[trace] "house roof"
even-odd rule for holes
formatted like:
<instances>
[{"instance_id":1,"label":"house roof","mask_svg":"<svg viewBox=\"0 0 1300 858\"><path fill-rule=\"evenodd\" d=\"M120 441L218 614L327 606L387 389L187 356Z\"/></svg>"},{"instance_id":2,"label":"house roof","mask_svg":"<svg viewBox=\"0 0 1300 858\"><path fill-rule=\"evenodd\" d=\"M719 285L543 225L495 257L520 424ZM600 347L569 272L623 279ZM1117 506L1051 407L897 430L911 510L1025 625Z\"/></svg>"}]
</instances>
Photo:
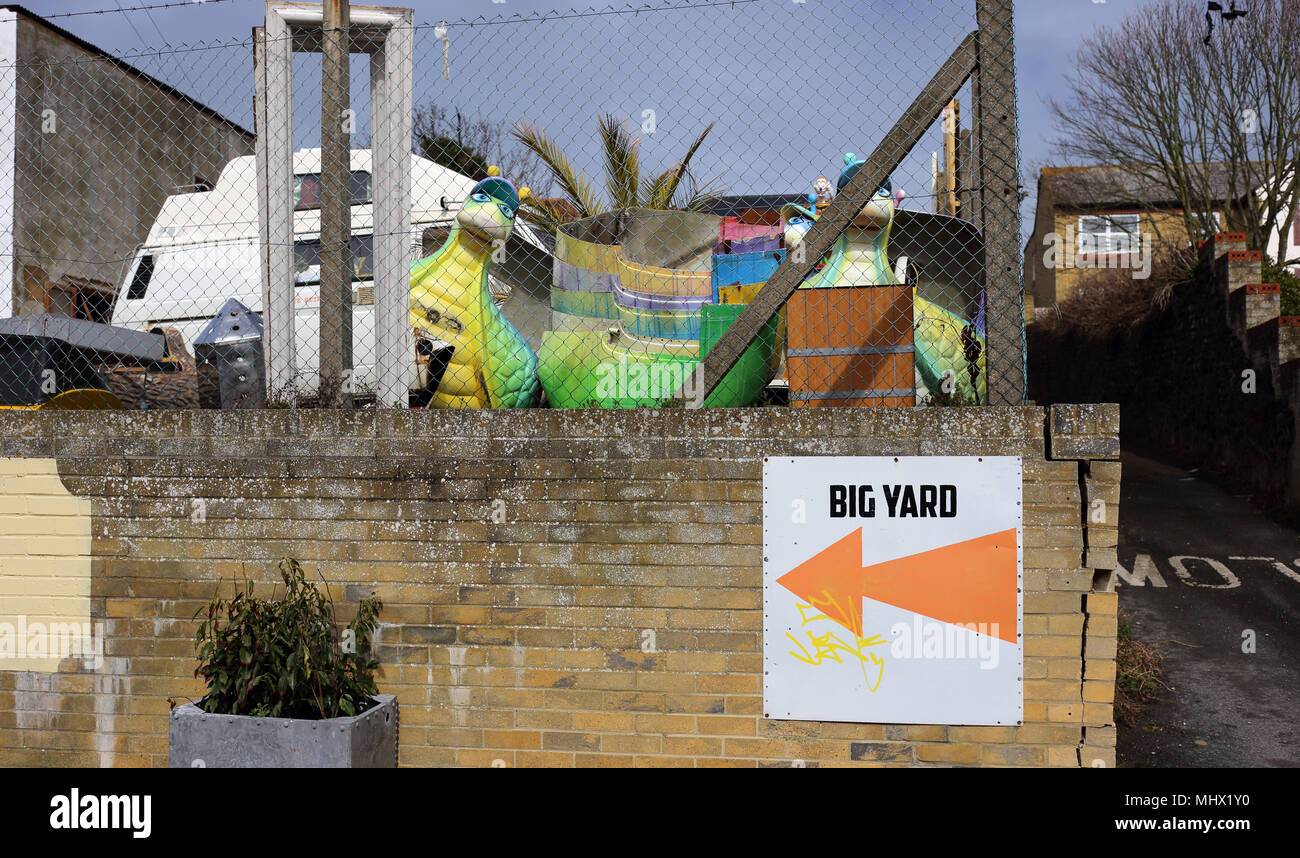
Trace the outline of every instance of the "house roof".
<instances>
[{"instance_id":1,"label":"house roof","mask_svg":"<svg viewBox=\"0 0 1300 858\"><path fill-rule=\"evenodd\" d=\"M1099 207L1133 205L1176 208L1181 208L1181 204L1164 185L1133 173L1119 166L1095 165L1074 167L1047 167L1042 169L1039 180L1040 200L1047 194L1055 206ZM1210 196L1218 202L1228 198L1230 187L1228 164L1213 163L1209 165Z\"/></svg>"},{"instance_id":2,"label":"house roof","mask_svg":"<svg viewBox=\"0 0 1300 858\"><path fill-rule=\"evenodd\" d=\"M255 134L217 111L93 44L58 26L20 5L14 4L0 4L0 10L11 11L28 19L103 60L117 67L128 74L186 104L203 114L227 126L251 140L255 139Z\"/></svg>"},{"instance_id":3,"label":"house roof","mask_svg":"<svg viewBox=\"0 0 1300 858\"><path fill-rule=\"evenodd\" d=\"M745 210L757 210L778 211L785 205L792 203L806 206L808 198L807 191L801 194L792 192L788 194L768 194L734 195L719 197L708 205L701 208L702 212L718 216L734 216Z\"/></svg>"}]
</instances>

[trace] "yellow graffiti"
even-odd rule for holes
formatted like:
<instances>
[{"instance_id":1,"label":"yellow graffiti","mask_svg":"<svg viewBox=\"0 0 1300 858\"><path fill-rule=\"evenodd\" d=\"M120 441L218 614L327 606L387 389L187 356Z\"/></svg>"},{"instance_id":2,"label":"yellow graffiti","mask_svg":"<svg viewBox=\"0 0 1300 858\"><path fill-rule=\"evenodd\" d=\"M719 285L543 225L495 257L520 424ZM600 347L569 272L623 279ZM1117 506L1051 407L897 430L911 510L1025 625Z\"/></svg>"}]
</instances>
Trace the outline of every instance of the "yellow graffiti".
<instances>
[{"instance_id":1,"label":"yellow graffiti","mask_svg":"<svg viewBox=\"0 0 1300 858\"><path fill-rule=\"evenodd\" d=\"M787 636L799 650L788 653L798 660L813 666L817 666L828 660L841 664L845 662L842 653L859 661L868 690L875 692L883 679L883 661L870 648L886 644L885 638L879 634L866 637L851 633L853 643L847 642L833 630L820 635L805 629L811 649L795 636L787 631ZM797 604L803 626L823 621L835 623L833 619L811 605ZM872 668L876 678L874 684L868 672L868 665Z\"/></svg>"}]
</instances>

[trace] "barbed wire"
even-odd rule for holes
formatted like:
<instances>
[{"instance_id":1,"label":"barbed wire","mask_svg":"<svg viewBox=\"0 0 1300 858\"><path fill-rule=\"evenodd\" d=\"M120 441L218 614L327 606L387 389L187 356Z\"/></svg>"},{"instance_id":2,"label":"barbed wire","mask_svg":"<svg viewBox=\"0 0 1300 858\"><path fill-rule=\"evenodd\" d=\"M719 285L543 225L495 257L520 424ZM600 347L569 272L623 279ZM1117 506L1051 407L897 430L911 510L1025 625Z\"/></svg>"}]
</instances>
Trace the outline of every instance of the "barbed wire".
<instances>
[{"instance_id":1,"label":"barbed wire","mask_svg":"<svg viewBox=\"0 0 1300 858\"><path fill-rule=\"evenodd\" d=\"M485 26L516 24L541 24L558 21L610 16L650 14L658 12L683 11L752 5L762 0L694 0L685 3L644 4L565 12L554 10L544 13L528 14L516 13L508 16L467 18L435 23L417 23L409 27L394 25L414 32L432 30L440 26L451 28L473 28ZM161 47L134 49L106 53L121 61L138 61L143 59L232 48L252 49L252 40L249 36L222 41L173 44L165 41ZM136 11L172 7L206 5L234 0L206 0L202 4L189 0L158 5L39 15L45 19ZM80 65L100 62L99 56L51 59L47 57L25 62L0 62L0 69ZM281 40L292 42L295 37L288 35Z\"/></svg>"},{"instance_id":2,"label":"barbed wire","mask_svg":"<svg viewBox=\"0 0 1300 858\"><path fill-rule=\"evenodd\" d=\"M128 12L157 10L170 8L208 6L220 3L234 2L234 0L174 0L174 2L168 2L149 4L143 4L134 6L69 12L41 13L33 13L44 19L57 19L98 15L116 14Z\"/></svg>"},{"instance_id":3,"label":"barbed wire","mask_svg":"<svg viewBox=\"0 0 1300 858\"><path fill-rule=\"evenodd\" d=\"M542 23L550 21L621 15L633 15L669 11L680 11L709 8L742 6L760 2L760 0L688 0L680 3L644 4L639 6L609 7L602 9L573 10L566 12L555 10L543 13L526 14L518 13L490 18L482 16L470 19L463 18L447 22L415 24L415 29L430 29L438 26L457 27L471 27L528 23Z\"/></svg>"}]
</instances>

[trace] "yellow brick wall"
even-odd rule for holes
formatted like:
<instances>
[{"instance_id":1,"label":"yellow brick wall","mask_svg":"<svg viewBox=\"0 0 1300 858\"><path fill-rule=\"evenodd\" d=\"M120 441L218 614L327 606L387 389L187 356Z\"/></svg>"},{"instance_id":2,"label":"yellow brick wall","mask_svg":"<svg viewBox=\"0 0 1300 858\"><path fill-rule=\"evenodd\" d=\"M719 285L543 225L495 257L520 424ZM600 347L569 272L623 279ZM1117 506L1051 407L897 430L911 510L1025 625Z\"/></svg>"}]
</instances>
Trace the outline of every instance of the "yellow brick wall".
<instances>
[{"instance_id":1,"label":"yellow brick wall","mask_svg":"<svg viewBox=\"0 0 1300 858\"><path fill-rule=\"evenodd\" d=\"M59 477L55 458L0 458L0 670L57 672L61 658L80 647L70 647L70 627L83 632L90 622L91 547L91 501L70 495Z\"/></svg>"},{"instance_id":2,"label":"yellow brick wall","mask_svg":"<svg viewBox=\"0 0 1300 858\"><path fill-rule=\"evenodd\" d=\"M193 615L216 591L246 577L270 583L276 559L290 554L324 575L342 606L374 591L385 601L379 638L380 689L397 695L401 706L400 760L409 766L1081 766L1113 763L1114 599L1107 587L1112 523L1086 525L1082 490L1118 498L1118 412L1107 406L1035 408L469 413L200 412L0 416L7 452L56 457L64 486L93 502L91 615L105 627L106 659L97 672L68 661L52 676L0 668L0 765L167 765L167 697L198 698L204 689L193 677ZM999 728L780 721L762 718L762 456L779 455L1020 455L1024 457L1025 723Z\"/></svg>"}]
</instances>

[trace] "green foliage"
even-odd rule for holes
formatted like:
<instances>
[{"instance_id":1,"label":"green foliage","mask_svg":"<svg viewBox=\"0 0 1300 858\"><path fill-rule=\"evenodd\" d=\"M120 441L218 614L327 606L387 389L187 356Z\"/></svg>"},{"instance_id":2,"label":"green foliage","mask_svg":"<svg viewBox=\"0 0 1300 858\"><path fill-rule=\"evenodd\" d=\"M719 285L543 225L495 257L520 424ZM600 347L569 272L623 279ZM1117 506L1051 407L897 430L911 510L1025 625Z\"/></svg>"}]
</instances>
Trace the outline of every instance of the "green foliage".
<instances>
[{"instance_id":1,"label":"green foliage","mask_svg":"<svg viewBox=\"0 0 1300 858\"><path fill-rule=\"evenodd\" d=\"M1300 280L1287 268L1276 263L1271 257L1265 256L1263 263L1262 278L1263 282L1279 284L1281 289L1281 315L1288 316L1300 315Z\"/></svg>"},{"instance_id":2,"label":"green foliage","mask_svg":"<svg viewBox=\"0 0 1300 858\"><path fill-rule=\"evenodd\" d=\"M641 140L629 127L626 119L607 114L597 118L605 174L604 197L598 195L592 183L584 173L575 169L559 144L533 123L520 123L513 133L516 140L537 157L559 187L567 212L550 207L540 200L524 201L520 211L532 222L553 232L570 218L585 218L611 211L645 208L660 210L698 210L721 196L722 188L714 182L699 183L689 165L714 127L711 123L695 139L683 158L662 172L644 176L640 150Z\"/></svg>"},{"instance_id":3,"label":"green foliage","mask_svg":"<svg viewBox=\"0 0 1300 858\"><path fill-rule=\"evenodd\" d=\"M418 153L440 165L466 176L478 178L486 176L489 165L486 156L469 146L448 136L419 133L417 137Z\"/></svg>"},{"instance_id":4,"label":"green foliage","mask_svg":"<svg viewBox=\"0 0 1300 858\"><path fill-rule=\"evenodd\" d=\"M194 638L199 665L194 674L207 682L208 693L198 704L208 713L311 719L356 715L372 706L377 689L374 674L379 662L370 657L370 643L382 604L374 595L359 602L357 614L342 635L336 625L333 602L313 583L306 582L300 563L292 558L278 564L285 588L282 599L257 599L252 594L252 584L229 599L213 598ZM205 609L200 608L195 617L203 616Z\"/></svg>"}]
</instances>

